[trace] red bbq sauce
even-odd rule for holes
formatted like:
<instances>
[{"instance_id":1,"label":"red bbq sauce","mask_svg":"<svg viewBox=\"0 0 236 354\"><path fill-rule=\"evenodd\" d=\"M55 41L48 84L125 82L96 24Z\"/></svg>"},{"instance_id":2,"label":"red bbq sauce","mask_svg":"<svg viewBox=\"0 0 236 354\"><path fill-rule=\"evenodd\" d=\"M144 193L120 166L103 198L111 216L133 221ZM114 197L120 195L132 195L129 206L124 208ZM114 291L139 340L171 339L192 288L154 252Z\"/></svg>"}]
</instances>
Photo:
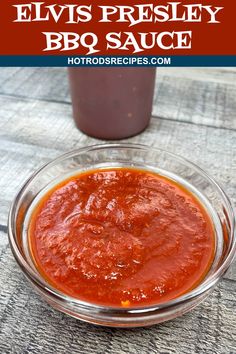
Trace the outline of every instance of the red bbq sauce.
<instances>
[{"instance_id":1,"label":"red bbq sauce","mask_svg":"<svg viewBox=\"0 0 236 354\"><path fill-rule=\"evenodd\" d=\"M176 182L152 172L127 168L95 170L79 174L63 181L44 195L32 213L29 228L29 238L32 257L38 270L47 282L62 292L76 298L93 303L114 306L132 307L156 304L173 299L187 292L199 284L208 271L214 258L215 236L213 225L207 212L195 196Z\"/></svg>"}]
</instances>

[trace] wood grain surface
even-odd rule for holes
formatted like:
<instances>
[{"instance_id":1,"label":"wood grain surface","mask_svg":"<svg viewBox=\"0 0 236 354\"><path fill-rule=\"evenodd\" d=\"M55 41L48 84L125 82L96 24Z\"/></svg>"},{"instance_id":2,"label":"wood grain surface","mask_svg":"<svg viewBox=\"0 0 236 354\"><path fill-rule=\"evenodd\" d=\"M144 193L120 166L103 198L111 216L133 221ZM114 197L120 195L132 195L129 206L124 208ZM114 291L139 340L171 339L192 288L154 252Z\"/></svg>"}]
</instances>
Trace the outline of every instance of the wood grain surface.
<instances>
[{"instance_id":1,"label":"wood grain surface","mask_svg":"<svg viewBox=\"0 0 236 354\"><path fill-rule=\"evenodd\" d=\"M33 171L49 160L68 150L101 142L83 134L75 128L71 115L71 109L66 70L58 68L1 68L0 73L0 266L0 353L5 354L31 353L35 354L94 353L118 354L129 353L177 353L181 354L202 353L236 354L236 262L231 268L209 298L193 311L181 317L163 324L147 328L124 330L101 328L83 323L53 310L39 298L26 280L14 261L7 239L7 216L10 204L22 183ZM125 141L143 143L172 151L192 160L211 174L223 186L236 208L236 69L184 69L158 69L154 102L153 115L150 126L144 133Z\"/></svg>"}]
</instances>

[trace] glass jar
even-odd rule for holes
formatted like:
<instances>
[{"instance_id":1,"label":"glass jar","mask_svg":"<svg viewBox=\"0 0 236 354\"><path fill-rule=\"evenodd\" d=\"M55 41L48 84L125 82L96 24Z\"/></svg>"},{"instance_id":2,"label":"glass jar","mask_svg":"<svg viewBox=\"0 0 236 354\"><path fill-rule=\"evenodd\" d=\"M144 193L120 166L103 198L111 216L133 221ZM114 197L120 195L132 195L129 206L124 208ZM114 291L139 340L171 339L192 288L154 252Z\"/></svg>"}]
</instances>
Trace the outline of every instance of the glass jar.
<instances>
[{"instance_id":1,"label":"glass jar","mask_svg":"<svg viewBox=\"0 0 236 354\"><path fill-rule=\"evenodd\" d=\"M103 139L120 139L129 137L137 134L144 130L148 125L151 118L155 79L156 68L135 68L131 67L127 68L106 68L68 68L74 120L80 130L90 136Z\"/></svg>"}]
</instances>

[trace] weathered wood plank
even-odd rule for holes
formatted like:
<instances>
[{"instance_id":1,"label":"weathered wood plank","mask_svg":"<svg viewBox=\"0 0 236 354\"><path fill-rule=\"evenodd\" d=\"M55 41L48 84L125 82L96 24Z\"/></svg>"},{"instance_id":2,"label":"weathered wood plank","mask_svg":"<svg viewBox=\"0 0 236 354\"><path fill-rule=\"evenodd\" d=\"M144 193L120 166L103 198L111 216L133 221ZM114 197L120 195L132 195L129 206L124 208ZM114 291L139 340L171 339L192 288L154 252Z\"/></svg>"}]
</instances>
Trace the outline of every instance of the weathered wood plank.
<instances>
[{"instance_id":1,"label":"weathered wood plank","mask_svg":"<svg viewBox=\"0 0 236 354\"><path fill-rule=\"evenodd\" d=\"M167 67L163 68L159 67L158 72L162 77L169 76L175 79L191 79L206 82L214 82L228 84L235 84L236 68L232 67L210 68L202 67L197 68L185 67L186 68Z\"/></svg>"},{"instance_id":2,"label":"weathered wood plank","mask_svg":"<svg viewBox=\"0 0 236 354\"><path fill-rule=\"evenodd\" d=\"M0 232L0 245L2 250L0 254L1 274L0 299L0 352L6 354L17 354L21 353L30 354L50 354L54 353L61 354L67 353L80 354L88 353L99 354L116 354L137 353L148 354L153 353L180 354L210 354L214 353L221 354L235 353L236 321L235 312L236 290L236 283L223 280L210 296L193 311L175 320L147 328L128 330L101 328L86 324L59 313L51 308L39 298L24 277L14 260L7 242L6 235Z\"/></svg>"},{"instance_id":3,"label":"weathered wood plank","mask_svg":"<svg viewBox=\"0 0 236 354\"><path fill-rule=\"evenodd\" d=\"M0 68L0 82L1 86L0 93L3 94L22 96L30 98L56 100L70 102L69 95L66 70L65 68ZM236 68L160 68L157 69L157 78L169 77L174 79L176 81L184 79L206 82L212 82L224 84L235 84L236 74Z\"/></svg>"},{"instance_id":4,"label":"weathered wood plank","mask_svg":"<svg viewBox=\"0 0 236 354\"><path fill-rule=\"evenodd\" d=\"M19 67L11 68L6 67L4 68L0 68L0 91L2 87L5 87L5 83L6 84L16 77L22 70L23 69Z\"/></svg>"},{"instance_id":5,"label":"weathered wood plank","mask_svg":"<svg viewBox=\"0 0 236 354\"><path fill-rule=\"evenodd\" d=\"M66 69L62 68L24 68L24 67L17 70L14 68L0 68L0 94L17 96L29 98L41 99L54 101L55 100L57 101L70 102Z\"/></svg>"},{"instance_id":6,"label":"weathered wood plank","mask_svg":"<svg viewBox=\"0 0 236 354\"><path fill-rule=\"evenodd\" d=\"M166 119L172 119L180 121L191 122L195 124L200 124L231 129L236 129L236 120L235 116L236 106L236 87L235 83L227 83L215 81L206 81L200 80L196 77L192 78L186 77L188 78L171 77L171 70L170 73L166 73L166 75L157 77L157 82L154 100L153 115L162 117ZM236 74L232 76L236 79Z\"/></svg>"},{"instance_id":7,"label":"weathered wood plank","mask_svg":"<svg viewBox=\"0 0 236 354\"><path fill-rule=\"evenodd\" d=\"M153 112L154 116L199 124L236 129L236 120L235 116L236 104L236 69L232 68L228 69L224 68L219 69L213 68L158 68L157 73L156 88L154 100ZM68 84L66 69L60 68L22 68L17 71L15 68L2 68L0 77L6 78L6 71L9 76L8 79L3 80L0 91L0 94L5 94L36 99L40 99L52 101L57 101L70 103Z\"/></svg>"}]
</instances>

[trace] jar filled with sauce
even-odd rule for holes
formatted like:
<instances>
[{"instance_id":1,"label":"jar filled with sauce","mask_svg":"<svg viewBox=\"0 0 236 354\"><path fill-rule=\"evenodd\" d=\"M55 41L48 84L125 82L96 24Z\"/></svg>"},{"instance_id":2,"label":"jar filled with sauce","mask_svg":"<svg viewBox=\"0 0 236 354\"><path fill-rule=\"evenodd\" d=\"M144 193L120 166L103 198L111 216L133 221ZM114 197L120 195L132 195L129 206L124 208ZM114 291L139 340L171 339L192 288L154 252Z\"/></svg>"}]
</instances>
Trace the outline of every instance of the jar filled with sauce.
<instances>
[{"instance_id":1,"label":"jar filled with sauce","mask_svg":"<svg viewBox=\"0 0 236 354\"><path fill-rule=\"evenodd\" d=\"M69 68L69 78L73 111L73 116L77 127L83 132L90 136L103 139L120 139L129 137L137 134L144 130L148 125L151 117L156 68L86 68Z\"/></svg>"}]
</instances>

